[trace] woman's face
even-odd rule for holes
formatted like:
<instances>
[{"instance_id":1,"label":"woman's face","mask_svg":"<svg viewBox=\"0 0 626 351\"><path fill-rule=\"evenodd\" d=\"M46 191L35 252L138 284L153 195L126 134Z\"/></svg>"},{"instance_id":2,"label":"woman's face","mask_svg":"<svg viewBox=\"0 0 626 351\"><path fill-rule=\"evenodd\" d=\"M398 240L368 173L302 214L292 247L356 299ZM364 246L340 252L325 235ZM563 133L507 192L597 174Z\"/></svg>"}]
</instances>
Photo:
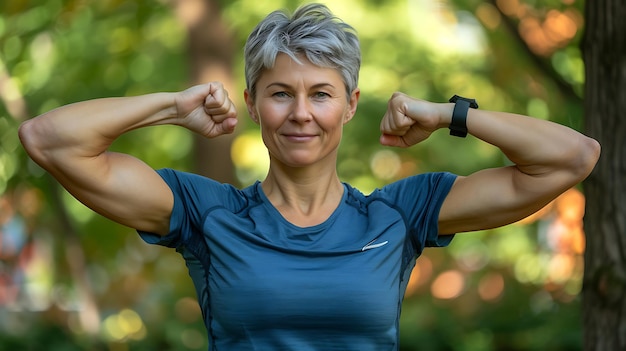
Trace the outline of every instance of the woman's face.
<instances>
[{"instance_id":1,"label":"woman's face","mask_svg":"<svg viewBox=\"0 0 626 351\"><path fill-rule=\"evenodd\" d=\"M305 58L301 58L302 64L295 62L287 54L279 54L272 69L265 70L256 84L256 98L250 97L248 90L244 93L250 117L260 125L263 140L273 161L278 161L289 167L299 167L311 165L324 161L335 162L337 149L341 139L343 127L354 115L360 92L357 88L348 99L346 89L340 74L336 69L319 67L312 64Z\"/></svg>"}]
</instances>

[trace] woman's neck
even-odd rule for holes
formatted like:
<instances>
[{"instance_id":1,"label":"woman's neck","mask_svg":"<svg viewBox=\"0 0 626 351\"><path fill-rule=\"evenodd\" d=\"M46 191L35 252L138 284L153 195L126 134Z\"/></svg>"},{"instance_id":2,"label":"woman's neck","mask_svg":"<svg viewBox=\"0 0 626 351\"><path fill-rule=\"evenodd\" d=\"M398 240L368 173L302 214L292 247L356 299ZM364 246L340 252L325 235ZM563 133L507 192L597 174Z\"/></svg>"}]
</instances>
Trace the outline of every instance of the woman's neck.
<instances>
[{"instance_id":1,"label":"woman's neck","mask_svg":"<svg viewBox=\"0 0 626 351\"><path fill-rule=\"evenodd\" d=\"M325 170L308 167L293 168L271 167L267 177L262 183L262 188L265 194L274 207L292 224L304 227L316 225L325 221L335 210L339 204L343 195L344 187L337 175L335 167Z\"/></svg>"}]
</instances>

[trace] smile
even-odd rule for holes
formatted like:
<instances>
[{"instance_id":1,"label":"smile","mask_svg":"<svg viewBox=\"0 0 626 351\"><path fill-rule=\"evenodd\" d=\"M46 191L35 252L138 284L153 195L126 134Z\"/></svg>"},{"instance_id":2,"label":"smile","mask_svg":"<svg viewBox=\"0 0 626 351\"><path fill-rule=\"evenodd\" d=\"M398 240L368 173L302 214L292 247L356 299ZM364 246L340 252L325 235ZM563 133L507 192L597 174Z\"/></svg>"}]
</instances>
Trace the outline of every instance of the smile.
<instances>
[{"instance_id":1,"label":"smile","mask_svg":"<svg viewBox=\"0 0 626 351\"><path fill-rule=\"evenodd\" d=\"M295 142L306 142L316 137L316 135L310 134L283 134L283 137L290 141Z\"/></svg>"}]
</instances>

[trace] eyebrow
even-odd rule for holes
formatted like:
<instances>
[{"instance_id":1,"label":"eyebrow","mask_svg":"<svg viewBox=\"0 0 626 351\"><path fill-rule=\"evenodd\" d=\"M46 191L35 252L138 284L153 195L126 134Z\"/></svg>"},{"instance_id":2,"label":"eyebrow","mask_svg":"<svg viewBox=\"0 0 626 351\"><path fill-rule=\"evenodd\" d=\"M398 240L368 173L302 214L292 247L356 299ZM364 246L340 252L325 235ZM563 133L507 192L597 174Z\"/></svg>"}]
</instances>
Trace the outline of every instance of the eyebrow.
<instances>
[{"instance_id":1,"label":"eyebrow","mask_svg":"<svg viewBox=\"0 0 626 351\"><path fill-rule=\"evenodd\" d=\"M290 85L286 83L280 82L274 82L269 84L264 88L269 88L273 86L279 86L279 87L292 89L293 87ZM312 86L311 85L311 89L315 89L319 88L328 87L335 89L337 88L333 85L329 83L319 83Z\"/></svg>"}]
</instances>

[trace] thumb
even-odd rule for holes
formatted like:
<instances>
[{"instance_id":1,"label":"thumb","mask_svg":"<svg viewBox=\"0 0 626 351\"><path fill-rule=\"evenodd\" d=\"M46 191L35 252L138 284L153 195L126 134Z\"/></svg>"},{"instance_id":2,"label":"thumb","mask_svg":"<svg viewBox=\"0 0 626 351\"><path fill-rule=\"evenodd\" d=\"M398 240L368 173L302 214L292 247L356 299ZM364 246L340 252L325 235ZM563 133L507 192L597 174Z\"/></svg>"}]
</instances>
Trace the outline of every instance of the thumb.
<instances>
[{"instance_id":1,"label":"thumb","mask_svg":"<svg viewBox=\"0 0 626 351\"><path fill-rule=\"evenodd\" d=\"M407 146L403 138L400 136L388 134L382 134L379 139L380 144L385 145L383 146L402 147L407 147Z\"/></svg>"},{"instance_id":2,"label":"thumb","mask_svg":"<svg viewBox=\"0 0 626 351\"><path fill-rule=\"evenodd\" d=\"M238 122L238 118L234 118L230 117L232 118L227 118L218 124L216 124L216 128L218 129L218 133L221 134L229 134L233 133Z\"/></svg>"}]
</instances>

